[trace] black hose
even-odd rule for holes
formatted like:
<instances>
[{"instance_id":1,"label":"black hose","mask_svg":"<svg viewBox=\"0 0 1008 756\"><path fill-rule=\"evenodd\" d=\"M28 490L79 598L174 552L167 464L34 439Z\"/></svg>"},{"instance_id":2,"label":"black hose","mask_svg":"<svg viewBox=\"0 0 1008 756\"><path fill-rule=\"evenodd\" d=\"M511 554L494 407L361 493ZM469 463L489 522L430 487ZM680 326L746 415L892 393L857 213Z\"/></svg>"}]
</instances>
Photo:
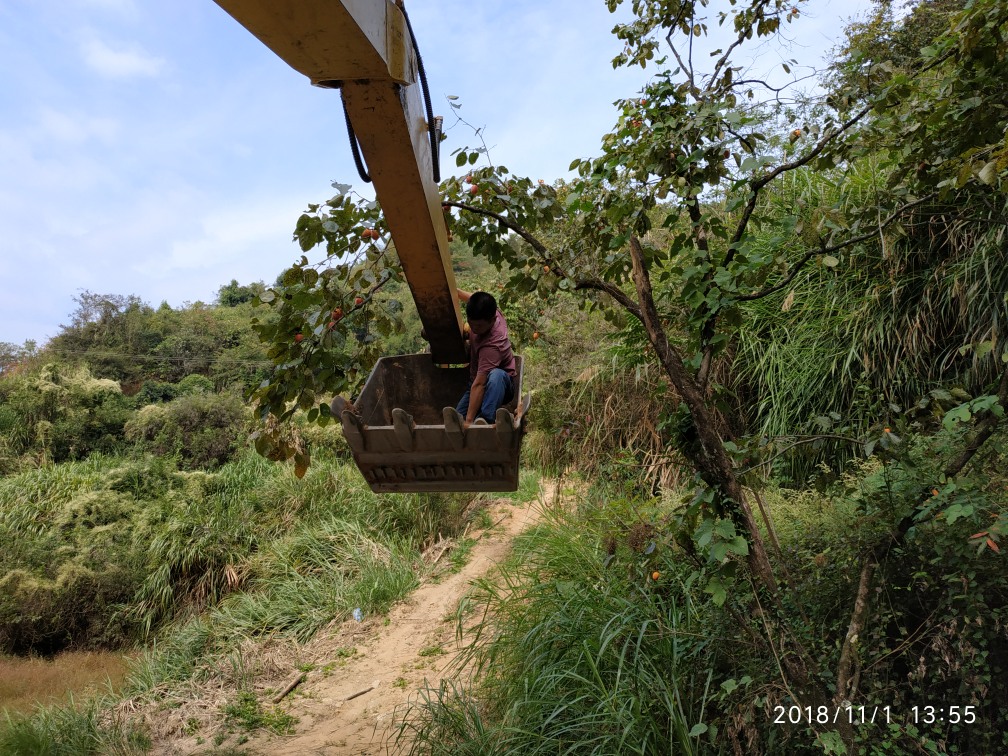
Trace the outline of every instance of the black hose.
<instances>
[{"instance_id":1,"label":"black hose","mask_svg":"<svg viewBox=\"0 0 1008 756\"><path fill-rule=\"evenodd\" d=\"M412 42L413 48L417 59L418 71L424 96L429 134L432 153L433 179L435 183L440 183L439 150L439 138L436 132L431 100L424 66L404 3L400 3L399 7L403 13Z\"/></svg>"},{"instance_id":2,"label":"black hose","mask_svg":"<svg viewBox=\"0 0 1008 756\"><path fill-rule=\"evenodd\" d=\"M348 112L345 101L345 97L341 89L341 99L343 106L346 124L351 148L357 170L360 177L365 183L371 183L371 179L363 163L355 133Z\"/></svg>"}]
</instances>

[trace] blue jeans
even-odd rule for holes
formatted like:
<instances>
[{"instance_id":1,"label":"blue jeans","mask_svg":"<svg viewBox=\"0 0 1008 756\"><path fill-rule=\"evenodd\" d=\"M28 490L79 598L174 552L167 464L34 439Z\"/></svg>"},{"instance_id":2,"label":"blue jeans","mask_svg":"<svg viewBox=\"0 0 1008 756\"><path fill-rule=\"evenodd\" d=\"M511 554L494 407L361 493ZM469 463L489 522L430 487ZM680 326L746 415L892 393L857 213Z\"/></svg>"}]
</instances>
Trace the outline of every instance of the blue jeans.
<instances>
[{"instance_id":1,"label":"blue jeans","mask_svg":"<svg viewBox=\"0 0 1008 756\"><path fill-rule=\"evenodd\" d=\"M488 375L480 411L476 418L482 418L489 424L495 423L496 413L498 409L511 401L514 396L514 384L512 379L506 371L498 368L491 371ZM457 406L456 410L465 421L468 413L472 382Z\"/></svg>"}]
</instances>

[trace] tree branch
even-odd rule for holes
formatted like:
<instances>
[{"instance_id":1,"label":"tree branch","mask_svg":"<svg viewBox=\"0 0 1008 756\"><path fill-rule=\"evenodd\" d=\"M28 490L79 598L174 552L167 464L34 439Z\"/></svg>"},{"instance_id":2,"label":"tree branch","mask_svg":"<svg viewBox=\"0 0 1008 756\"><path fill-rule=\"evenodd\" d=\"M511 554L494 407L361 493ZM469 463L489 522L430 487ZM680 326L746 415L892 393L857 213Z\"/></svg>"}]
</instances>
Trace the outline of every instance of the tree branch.
<instances>
[{"instance_id":1,"label":"tree branch","mask_svg":"<svg viewBox=\"0 0 1008 756\"><path fill-rule=\"evenodd\" d=\"M605 292L636 317L643 321L643 317L640 307L629 296L613 283L596 279L588 279L576 280L567 274L557 265L544 245L521 226L507 218L492 211L462 203L445 201L442 205L455 207L495 219L502 225L516 232L536 250L550 266L552 271L555 275L575 281L574 290L592 289Z\"/></svg>"},{"instance_id":2,"label":"tree branch","mask_svg":"<svg viewBox=\"0 0 1008 756\"><path fill-rule=\"evenodd\" d=\"M834 703L838 705L847 699L848 687L854 662L857 652L857 642L866 620L869 606L868 596L876 565L874 552L866 558L861 572L858 590L856 596L854 609L842 647L836 684Z\"/></svg>"},{"instance_id":3,"label":"tree branch","mask_svg":"<svg viewBox=\"0 0 1008 756\"><path fill-rule=\"evenodd\" d=\"M781 174L797 169L807 164L821 153L833 141L857 123L873 108L869 104L846 122L838 129L829 131L823 136L812 150L803 157L782 165L763 177L750 183L751 195L730 244L737 244L744 234L750 217L755 208L760 190ZM725 263L730 262L734 252L730 249Z\"/></svg>"},{"instance_id":4,"label":"tree branch","mask_svg":"<svg viewBox=\"0 0 1008 756\"><path fill-rule=\"evenodd\" d=\"M606 292L622 306L629 311L642 322L644 322L644 316L639 306L624 292L612 283L596 279L584 279L576 282L575 286L575 290L591 289Z\"/></svg>"},{"instance_id":5,"label":"tree branch","mask_svg":"<svg viewBox=\"0 0 1008 756\"><path fill-rule=\"evenodd\" d=\"M813 443L819 440L838 440L850 443L859 444L865 446L866 442L853 438L832 434L824 434L814 436L801 440L786 447L770 458L750 467L738 472L736 476L740 477L756 469L767 466L773 461L792 449L804 444Z\"/></svg>"},{"instance_id":6,"label":"tree branch","mask_svg":"<svg viewBox=\"0 0 1008 756\"><path fill-rule=\"evenodd\" d=\"M549 258L549 253L544 245L521 226L502 215L486 209L457 202L449 201L443 201L441 205L454 207L495 219L502 225L514 231L524 239L538 252L545 257Z\"/></svg>"}]
</instances>

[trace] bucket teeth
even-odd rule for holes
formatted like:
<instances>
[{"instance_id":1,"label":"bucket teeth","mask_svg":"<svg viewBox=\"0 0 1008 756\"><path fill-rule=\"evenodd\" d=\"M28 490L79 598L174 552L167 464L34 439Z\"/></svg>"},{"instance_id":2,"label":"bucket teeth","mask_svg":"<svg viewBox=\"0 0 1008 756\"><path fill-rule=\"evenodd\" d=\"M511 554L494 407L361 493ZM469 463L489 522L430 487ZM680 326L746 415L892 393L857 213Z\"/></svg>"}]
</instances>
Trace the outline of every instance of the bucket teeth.
<instances>
[{"instance_id":1,"label":"bucket teeth","mask_svg":"<svg viewBox=\"0 0 1008 756\"><path fill-rule=\"evenodd\" d=\"M359 416L344 408L340 416L345 438L354 452L361 452L365 451L365 447L364 426Z\"/></svg>"},{"instance_id":2,"label":"bucket teeth","mask_svg":"<svg viewBox=\"0 0 1008 756\"><path fill-rule=\"evenodd\" d=\"M331 413L334 417L340 417L347 403L345 398L341 396L336 396L332 401L330 405Z\"/></svg>"},{"instance_id":3,"label":"bucket teeth","mask_svg":"<svg viewBox=\"0 0 1008 756\"><path fill-rule=\"evenodd\" d=\"M502 407L497 410L495 418L495 424L497 436L502 449L511 449L514 439L515 424L513 415L506 409Z\"/></svg>"},{"instance_id":4,"label":"bucket teeth","mask_svg":"<svg viewBox=\"0 0 1008 756\"><path fill-rule=\"evenodd\" d=\"M408 452L413 450L414 442L414 434L415 424L411 415L401 408L394 408L392 411L392 417L395 434L403 450Z\"/></svg>"},{"instance_id":5,"label":"bucket teeth","mask_svg":"<svg viewBox=\"0 0 1008 756\"><path fill-rule=\"evenodd\" d=\"M443 410L443 416L446 433L453 447L457 451L461 451L465 445L465 436L462 425L462 418L454 407L445 407Z\"/></svg>"}]
</instances>

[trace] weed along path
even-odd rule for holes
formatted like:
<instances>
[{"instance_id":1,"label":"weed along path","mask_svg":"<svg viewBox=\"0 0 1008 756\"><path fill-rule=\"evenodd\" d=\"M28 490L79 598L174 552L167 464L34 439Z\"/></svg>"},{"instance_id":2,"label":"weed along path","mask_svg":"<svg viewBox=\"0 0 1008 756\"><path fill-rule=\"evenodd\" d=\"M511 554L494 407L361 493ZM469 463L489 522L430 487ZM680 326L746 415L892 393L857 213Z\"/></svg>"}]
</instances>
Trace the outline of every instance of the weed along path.
<instances>
[{"instance_id":1,"label":"weed along path","mask_svg":"<svg viewBox=\"0 0 1008 756\"><path fill-rule=\"evenodd\" d=\"M309 673L299 689L304 691L289 706L287 711L301 719L294 736L260 744L261 751L284 756L309 753L385 754L385 743L393 724L395 712L426 679L435 682L440 679L439 671L448 665L455 636L454 617L459 601L469 589L471 581L488 573L507 554L514 536L538 518L541 504L499 500L487 510L496 525L476 535L481 536L472 547L468 561L457 573L446 572L439 578L426 580L406 601L392 608L386 619L378 618L362 623L346 623L339 633L352 635L357 653L345 658L345 664L326 675L324 666ZM442 547L434 545L432 559L438 559ZM553 491L543 483L547 502ZM439 562L447 562L447 552Z\"/></svg>"},{"instance_id":2,"label":"weed along path","mask_svg":"<svg viewBox=\"0 0 1008 756\"><path fill-rule=\"evenodd\" d=\"M172 721L155 724L155 753L174 756L211 753L210 746L233 749L232 753L291 756L295 754L358 755L386 754L397 712L426 680L435 687L452 658L455 639L455 616L459 602L470 589L471 582L491 572L506 556L516 535L538 519L544 505L552 502L555 486L543 479L538 500L532 502L501 498L487 503L479 525L474 520L466 538L434 544L424 556L431 568L417 589L406 600L394 606L387 615L348 621L326 628L304 646L272 639L247 645L242 651L246 690L252 690L269 715L298 718L287 735L278 735L261 728L242 736L233 710L225 727L219 717L201 715L186 705L168 715ZM220 711L240 696L239 685L204 696L203 704ZM192 717L206 722L197 726Z\"/></svg>"}]
</instances>

